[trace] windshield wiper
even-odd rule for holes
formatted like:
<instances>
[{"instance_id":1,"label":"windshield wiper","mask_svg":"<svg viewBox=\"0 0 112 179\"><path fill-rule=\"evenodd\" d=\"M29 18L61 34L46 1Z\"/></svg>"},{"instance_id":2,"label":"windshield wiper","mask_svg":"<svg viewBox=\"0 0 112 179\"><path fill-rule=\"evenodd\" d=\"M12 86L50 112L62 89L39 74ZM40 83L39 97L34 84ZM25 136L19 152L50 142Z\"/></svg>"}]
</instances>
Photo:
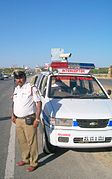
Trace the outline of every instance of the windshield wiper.
<instances>
[{"instance_id":1,"label":"windshield wiper","mask_svg":"<svg viewBox=\"0 0 112 179\"><path fill-rule=\"evenodd\" d=\"M83 99L107 99L107 97L106 96L94 95L81 95L80 98Z\"/></svg>"},{"instance_id":2,"label":"windshield wiper","mask_svg":"<svg viewBox=\"0 0 112 179\"><path fill-rule=\"evenodd\" d=\"M79 94L78 96L73 96L69 95L71 96L50 96L50 98L65 98L63 99L67 98L71 98L69 99L76 98L80 98Z\"/></svg>"},{"instance_id":3,"label":"windshield wiper","mask_svg":"<svg viewBox=\"0 0 112 179\"><path fill-rule=\"evenodd\" d=\"M78 96L66 96L63 98L80 98L79 94Z\"/></svg>"}]
</instances>

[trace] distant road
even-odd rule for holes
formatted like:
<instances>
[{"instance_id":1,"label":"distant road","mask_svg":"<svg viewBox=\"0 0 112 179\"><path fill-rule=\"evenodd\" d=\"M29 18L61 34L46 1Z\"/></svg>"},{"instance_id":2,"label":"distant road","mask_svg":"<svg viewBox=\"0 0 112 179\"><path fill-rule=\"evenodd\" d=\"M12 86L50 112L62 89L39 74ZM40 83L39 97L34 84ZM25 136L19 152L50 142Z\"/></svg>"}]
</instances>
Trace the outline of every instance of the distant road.
<instances>
[{"instance_id":1,"label":"distant road","mask_svg":"<svg viewBox=\"0 0 112 179\"><path fill-rule=\"evenodd\" d=\"M0 179L4 179L6 163L8 148L9 141L10 135L9 137L10 132L10 128L11 124L10 121L11 111L11 107L12 101L11 96L13 89L13 80L7 79L5 80L0 80Z\"/></svg>"}]
</instances>

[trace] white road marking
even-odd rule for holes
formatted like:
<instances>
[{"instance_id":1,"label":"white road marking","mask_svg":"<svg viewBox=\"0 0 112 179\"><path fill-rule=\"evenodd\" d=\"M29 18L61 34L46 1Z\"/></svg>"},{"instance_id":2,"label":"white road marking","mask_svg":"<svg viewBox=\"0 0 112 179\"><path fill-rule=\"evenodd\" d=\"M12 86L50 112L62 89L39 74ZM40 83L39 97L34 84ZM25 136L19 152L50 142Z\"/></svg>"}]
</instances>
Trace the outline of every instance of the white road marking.
<instances>
[{"instance_id":1,"label":"white road marking","mask_svg":"<svg viewBox=\"0 0 112 179\"><path fill-rule=\"evenodd\" d=\"M8 152L6 164L5 175L4 179L14 179L14 174L15 160L15 126L13 123L10 130L10 137L9 141Z\"/></svg>"}]
</instances>

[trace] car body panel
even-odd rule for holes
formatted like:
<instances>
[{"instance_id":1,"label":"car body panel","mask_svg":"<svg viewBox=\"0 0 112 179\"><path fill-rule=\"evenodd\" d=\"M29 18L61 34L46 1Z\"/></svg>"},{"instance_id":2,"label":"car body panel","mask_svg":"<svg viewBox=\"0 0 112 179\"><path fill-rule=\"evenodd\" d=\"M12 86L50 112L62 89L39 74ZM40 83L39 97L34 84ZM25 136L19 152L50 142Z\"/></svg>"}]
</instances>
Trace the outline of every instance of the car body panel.
<instances>
[{"instance_id":1,"label":"car body panel","mask_svg":"<svg viewBox=\"0 0 112 179\"><path fill-rule=\"evenodd\" d=\"M102 85L97 78L90 74L69 74L49 73L48 72L40 75L41 77L37 79L38 81L36 82L38 91L42 102L42 118L44 126L46 131L47 137L50 143L55 146L67 148L85 148L108 147L112 147L112 101L110 97ZM76 78L79 84L84 86L83 79L86 85L87 81L91 90L91 95L87 94L86 96L80 95L79 97L73 94L69 96L71 92L63 93L62 92L63 96L53 93L52 96L51 89L53 88L52 84L53 78L60 78L61 75L63 78L67 77L64 82L68 85L70 84L66 80L70 79L71 81ZM64 126L55 125L57 119L63 120L61 119L73 120L72 126L62 125ZM80 127L77 121L83 122L81 121L88 123L88 121L90 126L86 127ZM93 88L94 84L99 86L96 87L98 95L92 97ZM99 121L102 122L106 122L104 127L98 125ZM65 89L65 91L68 87L66 85ZM76 123L77 125L73 125Z\"/></svg>"}]
</instances>

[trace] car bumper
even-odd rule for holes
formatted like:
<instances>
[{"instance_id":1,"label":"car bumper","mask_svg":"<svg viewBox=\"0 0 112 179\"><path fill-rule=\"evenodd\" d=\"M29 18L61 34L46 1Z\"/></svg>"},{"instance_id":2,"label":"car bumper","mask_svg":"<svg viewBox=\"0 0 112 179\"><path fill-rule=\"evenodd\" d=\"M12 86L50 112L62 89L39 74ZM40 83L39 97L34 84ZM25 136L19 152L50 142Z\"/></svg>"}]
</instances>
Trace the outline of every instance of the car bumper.
<instances>
[{"instance_id":1,"label":"car bumper","mask_svg":"<svg viewBox=\"0 0 112 179\"><path fill-rule=\"evenodd\" d=\"M64 148L95 148L112 147L112 129L106 130L87 130L63 130L55 129L51 131L49 130L47 133L49 142L53 145L56 146Z\"/></svg>"}]
</instances>

